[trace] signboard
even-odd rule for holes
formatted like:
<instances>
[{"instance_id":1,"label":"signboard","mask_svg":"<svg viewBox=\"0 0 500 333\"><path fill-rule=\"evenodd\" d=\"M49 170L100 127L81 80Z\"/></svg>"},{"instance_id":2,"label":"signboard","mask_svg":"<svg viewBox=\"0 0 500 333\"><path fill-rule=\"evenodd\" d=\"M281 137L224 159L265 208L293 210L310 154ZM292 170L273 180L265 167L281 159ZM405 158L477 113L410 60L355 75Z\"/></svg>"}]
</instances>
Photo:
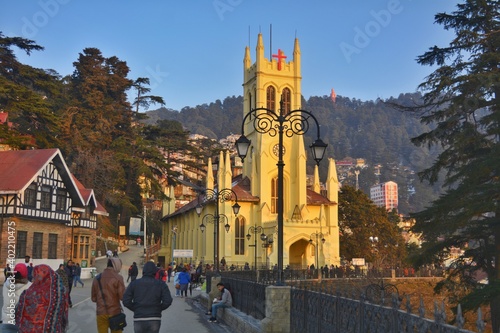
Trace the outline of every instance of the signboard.
<instances>
[{"instance_id":1,"label":"signboard","mask_svg":"<svg viewBox=\"0 0 500 333\"><path fill-rule=\"evenodd\" d=\"M119 229L119 235L121 236L125 236L126 234L126 227L124 226L120 226Z\"/></svg>"},{"instance_id":2,"label":"signboard","mask_svg":"<svg viewBox=\"0 0 500 333\"><path fill-rule=\"evenodd\" d=\"M174 249L173 252L173 257L176 258L182 257L191 258L193 257L193 250L191 249Z\"/></svg>"},{"instance_id":3,"label":"signboard","mask_svg":"<svg viewBox=\"0 0 500 333\"><path fill-rule=\"evenodd\" d=\"M365 264L365 258L352 258L352 264L355 266L364 266Z\"/></svg>"},{"instance_id":4,"label":"signboard","mask_svg":"<svg viewBox=\"0 0 500 333\"><path fill-rule=\"evenodd\" d=\"M132 217L130 218L129 235L140 236L144 235L143 234L143 232L141 230L142 218L136 217Z\"/></svg>"},{"instance_id":5,"label":"signboard","mask_svg":"<svg viewBox=\"0 0 500 333\"><path fill-rule=\"evenodd\" d=\"M86 260L81 260L81 267L83 268L87 268L88 264L88 261Z\"/></svg>"}]
</instances>

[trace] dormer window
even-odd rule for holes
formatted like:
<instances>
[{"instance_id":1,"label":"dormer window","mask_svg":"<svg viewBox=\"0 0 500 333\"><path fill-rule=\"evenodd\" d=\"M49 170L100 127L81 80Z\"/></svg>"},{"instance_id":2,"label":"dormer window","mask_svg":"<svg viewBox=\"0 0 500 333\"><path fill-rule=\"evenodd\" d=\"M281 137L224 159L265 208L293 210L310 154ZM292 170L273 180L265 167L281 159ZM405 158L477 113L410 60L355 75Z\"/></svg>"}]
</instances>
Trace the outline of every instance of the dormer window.
<instances>
[{"instance_id":1,"label":"dormer window","mask_svg":"<svg viewBox=\"0 0 500 333\"><path fill-rule=\"evenodd\" d=\"M27 187L24 193L24 205L28 207L36 207L36 201L37 187L36 183L33 183Z\"/></svg>"},{"instance_id":2,"label":"dormer window","mask_svg":"<svg viewBox=\"0 0 500 333\"><path fill-rule=\"evenodd\" d=\"M57 188L56 193L56 210L59 211L66 211L67 199L67 193L65 189L61 188Z\"/></svg>"},{"instance_id":3,"label":"dormer window","mask_svg":"<svg viewBox=\"0 0 500 333\"><path fill-rule=\"evenodd\" d=\"M40 209L49 210L51 209L52 201L52 187L47 185L42 185L41 190L41 194Z\"/></svg>"}]
</instances>

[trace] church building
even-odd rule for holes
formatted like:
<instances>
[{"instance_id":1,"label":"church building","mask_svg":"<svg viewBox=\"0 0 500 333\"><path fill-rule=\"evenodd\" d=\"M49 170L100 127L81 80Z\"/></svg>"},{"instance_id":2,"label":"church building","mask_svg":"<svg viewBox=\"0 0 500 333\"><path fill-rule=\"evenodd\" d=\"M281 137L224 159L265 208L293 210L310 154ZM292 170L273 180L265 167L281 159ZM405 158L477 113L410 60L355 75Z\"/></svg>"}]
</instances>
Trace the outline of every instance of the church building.
<instances>
[{"instance_id":1,"label":"church building","mask_svg":"<svg viewBox=\"0 0 500 333\"><path fill-rule=\"evenodd\" d=\"M279 144L277 135L255 131L252 117L247 117L244 126L245 136L251 140L251 146L243 164L241 174L233 175L233 159L241 160L237 156L232 158L229 150L219 155L217 173L212 174L212 159L207 162L208 175L205 184L205 190L198 199L163 217L163 244L159 254L160 261L188 262L221 265L222 258L225 265L221 269L234 265L241 268L247 263L252 268L272 267L278 263L277 239L278 185L278 168ZM309 266L339 265L338 191L339 187L335 163L332 158L326 158L320 163L328 163L328 173L321 191L318 167L316 165L309 186L306 171L307 154L304 145L304 135L283 135L282 153L283 167L283 266L299 269ZM284 113L301 109L301 55L298 38L294 41L292 57L286 55L281 49L269 59L265 57L263 38L259 33L256 48L256 59L253 65L249 46L246 47L243 62L244 71L243 86L244 103L242 112L244 116L256 108L265 108L278 114L281 107ZM315 131L315 125L311 124L310 130ZM232 209L236 202L239 210Z\"/></svg>"}]
</instances>

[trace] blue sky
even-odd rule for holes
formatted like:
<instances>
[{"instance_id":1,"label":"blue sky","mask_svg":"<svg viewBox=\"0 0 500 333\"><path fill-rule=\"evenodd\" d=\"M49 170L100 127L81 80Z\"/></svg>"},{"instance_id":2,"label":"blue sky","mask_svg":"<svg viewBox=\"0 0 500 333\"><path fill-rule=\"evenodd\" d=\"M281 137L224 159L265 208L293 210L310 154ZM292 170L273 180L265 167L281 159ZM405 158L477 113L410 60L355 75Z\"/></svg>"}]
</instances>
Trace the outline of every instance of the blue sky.
<instances>
[{"instance_id":1,"label":"blue sky","mask_svg":"<svg viewBox=\"0 0 500 333\"><path fill-rule=\"evenodd\" d=\"M185 1L63 0L15 1L0 0L0 30L6 36L19 36L33 40L46 49L28 56L16 51L19 61L34 67L56 70L61 76L73 73L73 63L85 47L99 48L105 57L116 56L127 63L130 69L129 78L149 77L153 94L163 97L167 107L176 110L242 94L243 60L245 46L251 46L252 63L255 59L255 46L258 32L263 34L266 56L270 53L270 28L272 24L272 54L277 53L278 48L291 58L295 37L299 38L302 56L302 90L304 97L329 95L332 88L341 96L366 100L385 99L406 92L414 92L432 68L417 65L415 59L433 45L446 46L454 35L434 23L434 14L455 11L458 1L440 0L300 0L229 0Z\"/></svg>"}]
</instances>

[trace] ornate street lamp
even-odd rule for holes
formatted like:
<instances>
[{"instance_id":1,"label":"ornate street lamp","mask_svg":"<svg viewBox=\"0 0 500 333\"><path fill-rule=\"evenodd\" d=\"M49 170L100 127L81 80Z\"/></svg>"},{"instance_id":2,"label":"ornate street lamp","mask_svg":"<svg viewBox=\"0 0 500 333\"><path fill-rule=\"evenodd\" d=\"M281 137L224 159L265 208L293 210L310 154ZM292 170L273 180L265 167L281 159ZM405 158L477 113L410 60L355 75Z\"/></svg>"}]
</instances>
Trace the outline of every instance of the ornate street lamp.
<instances>
[{"instance_id":1,"label":"ornate street lamp","mask_svg":"<svg viewBox=\"0 0 500 333\"><path fill-rule=\"evenodd\" d=\"M318 122L311 112L303 110L293 110L286 113L283 106L283 98L280 102L279 114L274 110L263 108L256 108L248 112L244 117L242 123L242 135L235 143L238 154L242 161L247 155L251 142L244 134L244 127L246 122L249 121L257 132L262 134L266 133L273 137L278 136L278 171L277 216L278 238L278 275L276 285L284 285L283 276L283 222L284 184L283 137L284 133L288 138L294 135L304 135L309 129L309 119L315 122L317 130L317 138L311 146L314 159L318 165L324 156L327 146L320 138L320 127Z\"/></svg>"},{"instance_id":2,"label":"ornate street lamp","mask_svg":"<svg viewBox=\"0 0 500 333\"><path fill-rule=\"evenodd\" d=\"M310 239L309 242L310 244L315 246L315 267L317 271L318 269L318 275L320 278L321 274L321 270L319 266L319 242L320 240L322 244L324 244L326 240L325 241L324 235L320 232L315 232L310 235ZM313 238L315 238L315 242L313 245Z\"/></svg>"},{"instance_id":3,"label":"ornate street lamp","mask_svg":"<svg viewBox=\"0 0 500 333\"><path fill-rule=\"evenodd\" d=\"M254 244L252 245L248 245L254 247L254 269L257 270L257 234L260 234L260 238L263 242L266 241L267 237L263 232L265 230L260 226L251 226L248 231L248 233L246 236L247 240L249 241L251 237L251 233L255 234L254 235Z\"/></svg>"},{"instance_id":4,"label":"ornate street lamp","mask_svg":"<svg viewBox=\"0 0 500 333\"><path fill-rule=\"evenodd\" d=\"M200 229L203 233L206 228L205 222L214 224L214 264L217 272L219 272L219 252L220 248L219 245L219 225L221 218L225 221L225 225L224 225L226 232L229 232L230 226L228 217L224 214L220 214L219 203L235 201L235 204L232 206L233 212L237 217L240 209L236 193L231 189L226 188L221 190L205 189L202 191L204 202L213 201L215 202L215 210L214 214L207 214L203 216L200 226ZM198 215L200 217L203 207L200 203L195 208ZM199 195L198 199L200 199Z\"/></svg>"}]
</instances>

